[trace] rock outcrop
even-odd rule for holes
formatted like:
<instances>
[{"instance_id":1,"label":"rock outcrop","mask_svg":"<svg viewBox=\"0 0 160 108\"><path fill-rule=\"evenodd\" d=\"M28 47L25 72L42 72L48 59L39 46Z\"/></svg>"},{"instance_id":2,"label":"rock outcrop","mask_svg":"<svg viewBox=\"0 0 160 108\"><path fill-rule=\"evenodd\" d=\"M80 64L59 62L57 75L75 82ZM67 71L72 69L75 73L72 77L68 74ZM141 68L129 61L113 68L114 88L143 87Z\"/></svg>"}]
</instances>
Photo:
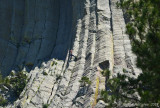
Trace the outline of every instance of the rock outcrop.
<instances>
[{"instance_id":1,"label":"rock outcrop","mask_svg":"<svg viewBox=\"0 0 160 108\"><path fill-rule=\"evenodd\" d=\"M114 76L117 73L122 73L124 68L131 71L130 75L137 76L141 71L136 66L136 57L132 52L129 38L125 33L125 23L122 10L117 8L116 5L117 0L15 0L0 0L0 18L1 22L0 27L0 70L4 76L8 75L13 70L18 71L23 69L29 72L29 80L19 99L12 105L7 107L36 108L41 108L45 104L49 104L49 108L91 108L95 106L100 90L105 89L105 79L101 74L100 70L108 68ZM87 76L92 83L87 86L82 86L79 81L83 76ZM70 61L69 53L69 49L73 49L73 53L77 58L72 57Z\"/></svg>"}]
</instances>

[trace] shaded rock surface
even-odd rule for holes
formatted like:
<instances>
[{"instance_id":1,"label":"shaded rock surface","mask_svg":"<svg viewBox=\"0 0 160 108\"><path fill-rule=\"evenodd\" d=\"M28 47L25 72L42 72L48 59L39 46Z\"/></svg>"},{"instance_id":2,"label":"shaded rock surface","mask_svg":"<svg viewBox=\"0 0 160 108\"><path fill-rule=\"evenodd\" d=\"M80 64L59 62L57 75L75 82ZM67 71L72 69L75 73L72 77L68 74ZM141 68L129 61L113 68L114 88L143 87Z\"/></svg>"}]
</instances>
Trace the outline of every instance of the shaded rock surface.
<instances>
[{"instance_id":1,"label":"shaded rock surface","mask_svg":"<svg viewBox=\"0 0 160 108\"><path fill-rule=\"evenodd\" d=\"M97 68L99 64L107 61L108 69L114 74L123 72L123 68L131 70L130 75L137 76L141 71L136 66L136 57L132 52L129 38L125 33L125 23L122 10L116 8L116 2L120 0L0 0L0 20L2 21L0 25L0 69L3 75L5 76L9 74L12 69L17 71L24 69L29 72L29 80L27 85L18 100L13 105L9 105L8 108L12 107L31 108L42 108L43 104L49 104L49 108L90 108L95 106L97 97L102 87L105 83L105 78L101 78L101 73ZM90 86L82 87L79 81L83 76L87 76L92 82ZM73 54L77 57L76 61L73 56L70 61L69 56L69 50L73 48Z\"/></svg>"}]
</instances>

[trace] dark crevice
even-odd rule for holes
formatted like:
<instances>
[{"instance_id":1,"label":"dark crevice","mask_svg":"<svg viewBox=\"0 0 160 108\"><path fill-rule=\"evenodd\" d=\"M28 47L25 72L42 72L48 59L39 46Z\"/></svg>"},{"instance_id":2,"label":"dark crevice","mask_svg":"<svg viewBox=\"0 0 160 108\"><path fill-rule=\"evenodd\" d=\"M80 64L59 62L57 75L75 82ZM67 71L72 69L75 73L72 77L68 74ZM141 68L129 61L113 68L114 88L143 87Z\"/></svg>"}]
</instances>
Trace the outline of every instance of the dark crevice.
<instances>
[{"instance_id":1,"label":"dark crevice","mask_svg":"<svg viewBox=\"0 0 160 108\"><path fill-rule=\"evenodd\" d=\"M34 61L35 64L36 61L36 59L38 63L40 61L38 60L37 59L38 55L42 46L42 43L44 38L41 36L40 41L41 41L36 55L35 57L36 57ZM46 22L47 16L47 12L48 8L46 7L45 6L45 11L46 9L45 14L46 12L45 16L44 29L42 35L46 30L46 24L47 20ZM46 2L47 2L47 1L46 0Z\"/></svg>"},{"instance_id":2,"label":"dark crevice","mask_svg":"<svg viewBox=\"0 0 160 108\"><path fill-rule=\"evenodd\" d=\"M112 34L113 34L113 23L112 14L111 1L112 0L109 0L109 6L111 15L110 22Z\"/></svg>"},{"instance_id":3,"label":"dark crevice","mask_svg":"<svg viewBox=\"0 0 160 108\"><path fill-rule=\"evenodd\" d=\"M31 41L33 38L33 37L35 29L36 23L37 23L36 18L36 10L37 4L37 0L35 0L34 15L34 24L32 33L31 37ZM29 43L28 51L27 51L24 63L25 66L26 59L29 53L29 52L31 45L32 41Z\"/></svg>"},{"instance_id":4,"label":"dark crevice","mask_svg":"<svg viewBox=\"0 0 160 108\"><path fill-rule=\"evenodd\" d=\"M95 0L96 2L96 7L95 11L96 15L96 27L98 27L98 10L97 5L98 1L96 0ZM98 31L98 28L97 29Z\"/></svg>"}]
</instances>

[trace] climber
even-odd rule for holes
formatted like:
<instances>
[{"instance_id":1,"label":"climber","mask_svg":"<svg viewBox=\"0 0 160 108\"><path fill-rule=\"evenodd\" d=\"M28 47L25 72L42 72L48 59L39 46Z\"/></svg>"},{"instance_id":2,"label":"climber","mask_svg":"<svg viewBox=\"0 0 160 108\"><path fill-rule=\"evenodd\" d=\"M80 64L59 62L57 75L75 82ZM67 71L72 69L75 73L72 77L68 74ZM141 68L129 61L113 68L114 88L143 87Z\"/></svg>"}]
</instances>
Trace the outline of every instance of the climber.
<instances>
[{"instance_id":1,"label":"climber","mask_svg":"<svg viewBox=\"0 0 160 108\"><path fill-rule=\"evenodd\" d=\"M72 54L72 50L70 50L69 53L69 60L73 59L72 58L72 56L74 56L76 61L77 59L77 57Z\"/></svg>"},{"instance_id":2,"label":"climber","mask_svg":"<svg viewBox=\"0 0 160 108\"><path fill-rule=\"evenodd\" d=\"M71 61L72 57L73 56L75 55L72 54L72 50L70 50L69 53L69 58Z\"/></svg>"}]
</instances>

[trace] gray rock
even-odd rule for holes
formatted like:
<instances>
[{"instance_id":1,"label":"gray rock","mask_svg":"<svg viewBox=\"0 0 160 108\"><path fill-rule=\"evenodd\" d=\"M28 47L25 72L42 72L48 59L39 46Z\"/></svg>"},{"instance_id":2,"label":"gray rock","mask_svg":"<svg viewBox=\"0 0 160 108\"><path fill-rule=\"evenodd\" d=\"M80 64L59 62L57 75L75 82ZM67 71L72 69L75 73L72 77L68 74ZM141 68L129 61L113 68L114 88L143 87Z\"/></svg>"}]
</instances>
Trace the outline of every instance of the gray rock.
<instances>
[{"instance_id":1,"label":"gray rock","mask_svg":"<svg viewBox=\"0 0 160 108\"><path fill-rule=\"evenodd\" d=\"M24 70L29 72L28 76L29 80L20 97L13 105L8 106L7 108L20 106L23 108L42 108L42 104L50 104L49 108L84 108L93 107L101 89L105 89L105 78L101 74L101 70L97 70L97 67L104 62L108 61L106 67L110 70L112 75L114 76L118 73L123 74L123 69L127 69L127 75L133 77L138 76L141 70L136 67L136 57L132 52L129 38L125 33L125 23L122 10L116 8L116 2L120 0L45 0L0 0L0 18L1 22L0 27L0 70L4 76L7 76L12 70L16 72L19 71ZM81 83L78 81L84 76L88 77L92 83L87 87L81 87ZM100 108L106 105L103 101L99 101L95 107ZM70 58L69 50L72 48L74 57Z\"/></svg>"},{"instance_id":2,"label":"gray rock","mask_svg":"<svg viewBox=\"0 0 160 108\"><path fill-rule=\"evenodd\" d=\"M106 108L107 105L104 101L100 100L99 101L96 105L95 108Z\"/></svg>"}]
</instances>

